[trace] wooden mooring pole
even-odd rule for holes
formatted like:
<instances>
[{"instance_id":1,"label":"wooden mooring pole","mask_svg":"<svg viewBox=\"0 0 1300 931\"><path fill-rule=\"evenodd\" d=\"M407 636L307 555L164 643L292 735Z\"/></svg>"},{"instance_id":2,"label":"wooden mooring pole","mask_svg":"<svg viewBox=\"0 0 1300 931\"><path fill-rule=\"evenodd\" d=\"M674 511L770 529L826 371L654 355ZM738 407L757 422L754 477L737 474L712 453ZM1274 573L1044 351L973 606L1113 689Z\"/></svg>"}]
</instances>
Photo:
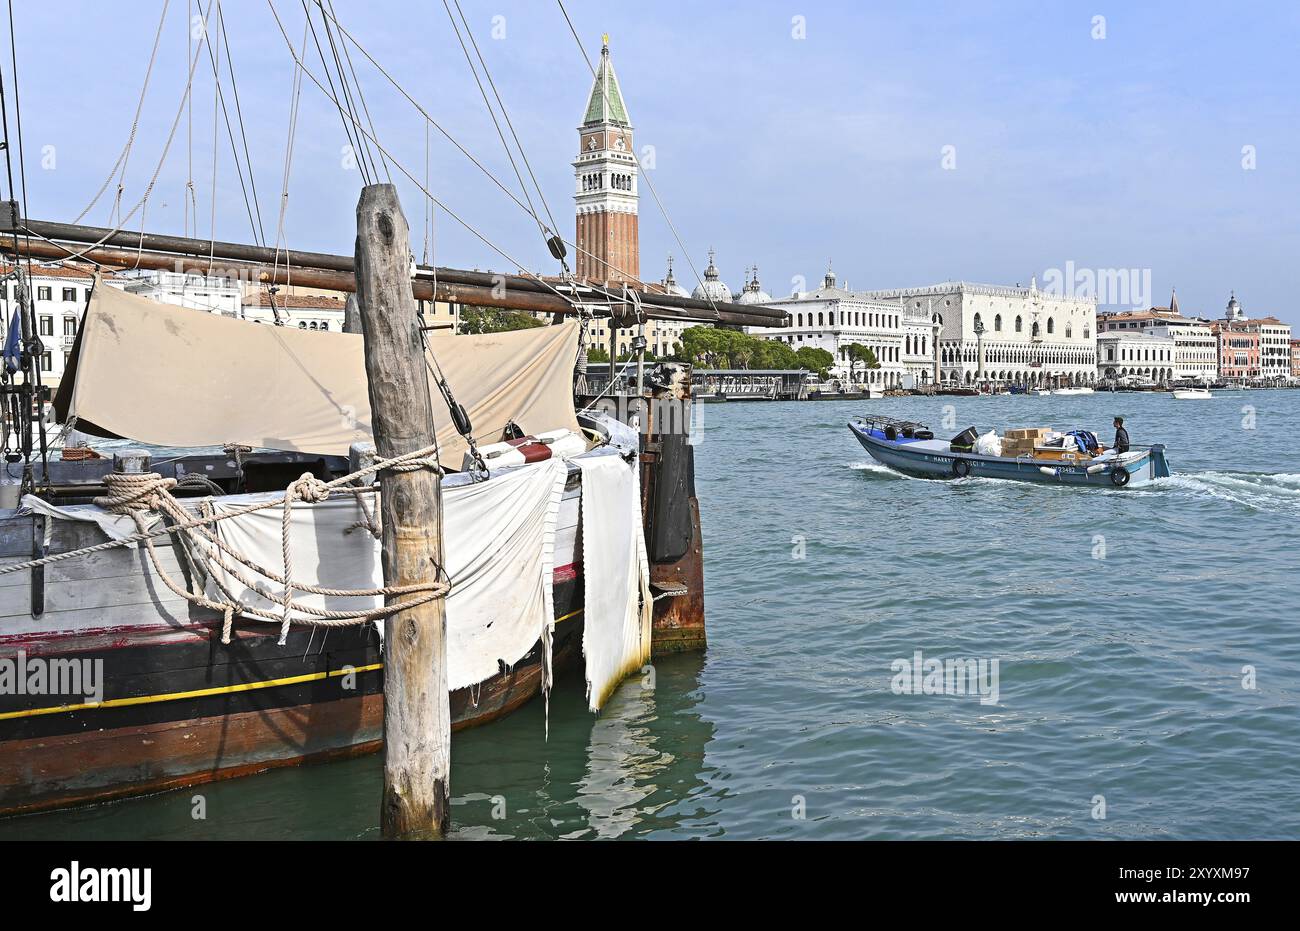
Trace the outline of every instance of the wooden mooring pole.
<instances>
[{"instance_id":1,"label":"wooden mooring pole","mask_svg":"<svg viewBox=\"0 0 1300 931\"><path fill-rule=\"evenodd\" d=\"M449 827L449 770L450 720L446 665L446 625L443 599L436 599L387 617L384 629L384 782L380 826L384 838L437 838ZM375 184L363 188L357 210L355 269L375 445L378 456L383 460L419 449L432 443L434 428L422 342L411 283L409 230L393 184ZM430 469L381 473L382 563L385 586L403 586L442 581L442 520L440 474Z\"/></svg>"}]
</instances>

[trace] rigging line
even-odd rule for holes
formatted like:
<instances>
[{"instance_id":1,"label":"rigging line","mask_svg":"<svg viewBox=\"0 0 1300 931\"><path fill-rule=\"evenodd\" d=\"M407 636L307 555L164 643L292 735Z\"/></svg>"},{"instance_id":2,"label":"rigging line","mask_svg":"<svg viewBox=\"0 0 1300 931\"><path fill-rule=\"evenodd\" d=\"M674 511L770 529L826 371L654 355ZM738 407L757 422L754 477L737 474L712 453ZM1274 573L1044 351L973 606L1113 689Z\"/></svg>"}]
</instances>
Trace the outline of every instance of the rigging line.
<instances>
[{"instance_id":1,"label":"rigging line","mask_svg":"<svg viewBox=\"0 0 1300 931\"><path fill-rule=\"evenodd\" d=\"M660 198L649 175L642 166L639 158L630 146L629 152L635 161L640 172L653 196L656 203L676 241L696 277L697 282L715 313L717 309L712 297L704 287L702 278ZM595 81L598 81L598 75L571 19L562 0L557 0L558 5L585 61ZM609 104L608 88L604 87L602 92L607 108Z\"/></svg>"},{"instance_id":2,"label":"rigging line","mask_svg":"<svg viewBox=\"0 0 1300 931\"><path fill-rule=\"evenodd\" d=\"M488 97L455 18L447 1L443 0L443 4L477 86L485 106L488 111L497 133L528 206L528 212L535 218L544 241L547 237L547 228L538 216L530 195L509 144L506 139L495 111Z\"/></svg>"},{"instance_id":3,"label":"rigging line","mask_svg":"<svg viewBox=\"0 0 1300 931\"><path fill-rule=\"evenodd\" d=\"M347 43L341 42L345 59L357 90L357 96L360 101L372 134L377 138L378 134L368 108L361 84L351 58ZM389 182L392 183L392 176L385 156L381 153L380 159ZM334 11L333 0L329 0L330 15L337 23L337 16Z\"/></svg>"},{"instance_id":4,"label":"rigging line","mask_svg":"<svg viewBox=\"0 0 1300 931\"><path fill-rule=\"evenodd\" d=\"M186 101L187 137L187 180L183 195L183 221L184 235L190 238L190 207L194 197L193 172L193 133L192 96L187 95ZM187 0L186 17L184 26L187 39L187 55L185 60L188 62L193 49L193 33L191 27L193 16L193 0ZM197 224L196 214L193 221ZM197 206L195 201L195 211Z\"/></svg>"},{"instance_id":5,"label":"rigging line","mask_svg":"<svg viewBox=\"0 0 1300 931\"><path fill-rule=\"evenodd\" d=\"M533 211L503 184L501 180L430 115L411 95L338 21L334 19L334 25L343 37L352 43L407 101L436 129L486 176L517 206L537 222L542 222ZM554 233L565 244L594 260L598 257L577 243L562 237L558 232ZM587 283L611 300L622 301L619 297L599 286ZM625 270L601 258L605 265L627 278L633 277ZM273 0L267 0L275 13ZM319 87L320 82L309 74Z\"/></svg>"},{"instance_id":6,"label":"rigging line","mask_svg":"<svg viewBox=\"0 0 1300 931\"><path fill-rule=\"evenodd\" d=\"M213 265L215 249L215 220L219 154L218 137L218 105L220 98L219 60L214 64L213 148L211 192L210 201L210 229L211 243L206 277L210 274ZM200 44L207 44L211 56L211 43L206 29ZM209 13L220 4L220 0L215 0L209 6ZM220 31L221 25L219 19L212 26Z\"/></svg>"},{"instance_id":7,"label":"rigging line","mask_svg":"<svg viewBox=\"0 0 1300 931\"><path fill-rule=\"evenodd\" d=\"M459 0L453 0L464 27L476 54L509 130L546 213L552 230L558 226L546 200L543 190L537 180L522 144L510 118L507 110L485 60L469 26L462 9Z\"/></svg>"},{"instance_id":8,"label":"rigging line","mask_svg":"<svg viewBox=\"0 0 1300 931\"><path fill-rule=\"evenodd\" d=\"M111 183L121 167L124 178L125 172L124 161L128 158L135 139L144 102L156 58L163 26L170 0L164 0L163 6L153 48L148 64L140 96L127 141L109 175L85 209L73 220L74 225L79 223L94 207Z\"/></svg>"},{"instance_id":9,"label":"rigging line","mask_svg":"<svg viewBox=\"0 0 1300 931\"><path fill-rule=\"evenodd\" d=\"M316 0L316 4L320 8L323 26L339 78L347 108L350 115L356 118L358 113L356 102L334 37L333 31L330 27L330 20L327 16L321 0ZM370 162L370 175L373 183L378 181L378 175L373 152L370 147L368 136L360 136L365 154ZM370 135L377 138L373 131Z\"/></svg>"},{"instance_id":10,"label":"rigging line","mask_svg":"<svg viewBox=\"0 0 1300 931\"><path fill-rule=\"evenodd\" d=\"M313 22L307 0L301 0L314 43L322 64L325 76L329 83L331 91L328 95L338 110L348 142L348 147L357 159L358 165L364 184L370 183L363 157L358 152L359 145L353 137L352 129L349 125L348 117L334 92L334 82L327 63ZM267 0L278 23L279 19L278 14L274 7L274 0ZM291 42L289 43L291 55L293 51ZM305 73L307 68L299 63Z\"/></svg>"},{"instance_id":11,"label":"rigging line","mask_svg":"<svg viewBox=\"0 0 1300 931\"><path fill-rule=\"evenodd\" d=\"M356 101L352 100L352 85L343 69L343 62L338 53L338 46L334 42L334 31L329 28L329 17L325 17L325 7L320 0L316 0L316 5L321 11L321 25L325 30L325 38L329 43L330 55L334 57L334 69L338 71L338 86L343 88L343 99L347 105L347 113L356 118ZM374 152L370 151L369 139L358 135L365 155L370 161L370 178L374 181L378 181L378 173L374 165Z\"/></svg>"},{"instance_id":12,"label":"rigging line","mask_svg":"<svg viewBox=\"0 0 1300 931\"><path fill-rule=\"evenodd\" d=\"M240 128L240 133L245 155L253 204L257 214L257 225L262 235L262 245L265 246L265 233L255 181L253 169L243 117L233 59L228 40L228 31L225 27L223 10L218 6L218 17L221 22L223 43L226 53L232 91L236 107L237 121Z\"/></svg>"},{"instance_id":13,"label":"rigging line","mask_svg":"<svg viewBox=\"0 0 1300 931\"><path fill-rule=\"evenodd\" d=\"M8 0L8 6L15 119L18 147L18 158L22 210L25 217L28 209L28 197L25 173L25 151L23 137L15 31L12 0ZM40 429L38 433L43 483L49 486L49 453L44 425L44 406L38 401ZM33 382L38 399L42 392L41 363L44 356L43 351L40 359L30 359L31 370L24 380ZM36 342L36 347L40 348L39 334L35 332L35 307L30 291L32 276L32 264L30 254L27 259L28 273L28 298L32 327L32 335ZM24 485L31 487L31 462L29 452L24 458ZM5 151L8 160L10 150L6 118ZM29 408L22 429L27 430L31 415ZM24 450L30 450L30 438L24 442ZM11 179L10 195L13 196Z\"/></svg>"},{"instance_id":14,"label":"rigging line","mask_svg":"<svg viewBox=\"0 0 1300 931\"><path fill-rule=\"evenodd\" d=\"M424 203L424 235L422 255L422 263L428 266L430 249L430 229L431 225L430 216L431 206L427 198ZM425 184L426 188L430 186L430 149L429 128L426 121L425 128Z\"/></svg>"},{"instance_id":15,"label":"rigging line","mask_svg":"<svg viewBox=\"0 0 1300 931\"><path fill-rule=\"evenodd\" d=\"M530 270L436 197L390 152L384 149L378 140L372 139L373 144L388 157L391 162L404 175L428 198L479 240L519 269L522 276L531 278L577 308L580 302L573 297L561 291L552 284ZM306 66L302 65L302 71L343 113L343 109L322 83ZM292 55L293 48L273 2L267 0L282 35ZM354 126L358 133L364 134L365 130L353 116Z\"/></svg>"},{"instance_id":16,"label":"rigging line","mask_svg":"<svg viewBox=\"0 0 1300 931\"><path fill-rule=\"evenodd\" d=\"M152 176L141 198L121 220L100 239L81 250L69 253L69 258L94 262L85 255L102 246L122 229L122 225L131 219L149 197L156 183L180 125L181 118L184 114L186 102L192 93L193 79L200 53L196 52L191 62L185 92L180 101L168 135ZM206 35L207 22L206 17L200 26Z\"/></svg>"},{"instance_id":17,"label":"rigging line","mask_svg":"<svg viewBox=\"0 0 1300 931\"><path fill-rule=\"evenodd\" d=\"M293 153L295 148L296 131L301 93L301 68L295 61L294 75L291 83L290 108L288 123L288 137L286 141L284 167L277 230L276 249L273 264L273 282L278 271L281 246L284 245L287 253L287 243L285 239L285 223L289 194L289 186ZM305 20L303 33L302 48L305 54L308 35L307 24ZM286 286L291 286L291 267L286 258Z\"/></svg>"},{"instance_id":18,"label":"rigging line","mask_svg":"<svg viewBox=\"0 0 1300 931\"><path fill-rule=\"evenodd\" d=\"M334 32L330 27L330 19L327 15L321 0L315 0L317 7L321 10L322 23L342 89L344 101L349 115L359 123L358 110L350 82L344 67L334 36ZM369 175L372 184L378 182L378 171L375 163L374 154L370 147L369 138L378 136L372 133L368 136L357 133L363 152L363 157L369 159Z\"/></svg>"},{"instance_id":19,"label":"rigging line","mask_svg":"<svg viewBox=\"0 0 1300 931\"><path fill-rule=\"evenodd\" d=\"M261 246L265 246L265 236L261 224L260 208L257 212L257 219L253 220L256 201L256 189L253 185L253 199L250 203L249 190L244 179L244 175L219 75L221 44L214 46L211 40L205 37L208 56L213 69L217 98L226 127L232 153L232 158L237 172L254 242ZM215 25L219 42L226 33L220 0L214 0L210 7L216 14L217 21ZM250 159L248 165L250 183L252 179L252 167ZM233 87L234 83L233 62L230 79ZM202 1L198 0L199 8L202 12ZM241 119L241 135L243 132L242 116ZM247 145L245 137L245 151L247 154ZM214 133L218 130L214 125ZM226 40L228 52L228 37Z\"/></svg>"}]
</instances>

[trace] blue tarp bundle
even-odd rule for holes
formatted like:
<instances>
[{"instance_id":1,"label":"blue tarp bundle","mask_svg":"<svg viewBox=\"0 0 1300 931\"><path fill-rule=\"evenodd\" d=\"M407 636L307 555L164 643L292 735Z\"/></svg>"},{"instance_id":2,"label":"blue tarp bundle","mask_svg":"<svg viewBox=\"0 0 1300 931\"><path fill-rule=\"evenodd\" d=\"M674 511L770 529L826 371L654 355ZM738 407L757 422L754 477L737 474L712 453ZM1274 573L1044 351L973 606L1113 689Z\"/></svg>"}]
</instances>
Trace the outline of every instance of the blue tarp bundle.
<instances>
[{"instance_id":1,"label":"blue tarp bundle","mask_svg":"<svg viewBox=\"0 0 1300 931\"><path fill-rule=\"evenodd\" d=\"M1080 452L1095 453L1099 449L1100 445L1097 437L1094 432L1083 430L1075 430L1065 434L1069 439L1073 440Z\"/></svg>"}]
</instances>

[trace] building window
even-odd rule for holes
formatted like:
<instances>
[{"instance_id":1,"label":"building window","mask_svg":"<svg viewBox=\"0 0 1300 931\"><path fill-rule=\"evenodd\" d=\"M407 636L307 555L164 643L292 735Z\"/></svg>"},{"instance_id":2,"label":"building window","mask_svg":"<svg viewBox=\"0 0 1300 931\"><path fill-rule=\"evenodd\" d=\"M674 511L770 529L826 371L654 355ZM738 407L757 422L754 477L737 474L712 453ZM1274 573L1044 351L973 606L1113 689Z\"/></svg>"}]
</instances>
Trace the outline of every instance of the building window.
<instances>
[{"instance_id":1,"label":"building window","mask_svg":"<svg viewBox=\"0 0 1300 931\"><path fill-rule=\"evenodd\" d=\"M1047 332L1049 335L1054 333L1054 320L1049 317L1047 324Z\"/></svg>"},{"instance_id":2,"label":"building window","mask_svg":"<svg viewBox=\"0 0 1300 931\"><path fill-rule=\"evenodd\" d=\"M52 372L52 353L48 351L42 354L41 359L41 370L44 372Z\"/></svg>"},{"instance_id":3,"label":"building window","mask_svg":"<svg viewBox=\"0 0 1300 931\"><path fill-rule=\"evenodd\" d=\"M52 300L52 290L50 286L38 286L37 291L37 300Z\"/></svg>"},{"instance_id":4,"label":"building window","mask_svg":"<svg viewBox=\"0 0 1300 931\"><path fill-rule=\"evenodd\" d=\"M76 301L76 289L71 287L62 288L62 299L65 301Z\"/></svg>"},{"instance_id":5,"label":"building window","mask_svg":"<svg viewBox=\"0 0 1300 931\"><path fill-rule=\"evenodd\" d=\"M53 325L53 316L41 315L39 318L39 335L44 336L52 336L54 332Z\"/></svg>"},{"instance_id":6,"label":"building window","mask_svg":"<svg viewBox=\"0 0 1300 931\"><path fill-rule=\"evenodd\" d=\"M995 315L994 328L995 332L1002 332L1002 318L1000 314Z\"/></svg>"},{"instance_id":7,"label":"building window","mask_svg":"<svg viewBox=\"0 0 1300 931\"><path fill-rule=\"evenodd\" d=\"M1018 315L1015 320L1015 332L1019 333L1022 332L1022 318Z\"/></svg>"},{"instance_id":8,"label":"building window","mask_svg":"<svg viewBox=\"0 0 1300 931\"><path fill-rule=\"evenodd\" d=\"M63 322L63 332L65 336L75 336L77 332L77 320L73 317L64 317Z\"/></svg>"}]
</instances>

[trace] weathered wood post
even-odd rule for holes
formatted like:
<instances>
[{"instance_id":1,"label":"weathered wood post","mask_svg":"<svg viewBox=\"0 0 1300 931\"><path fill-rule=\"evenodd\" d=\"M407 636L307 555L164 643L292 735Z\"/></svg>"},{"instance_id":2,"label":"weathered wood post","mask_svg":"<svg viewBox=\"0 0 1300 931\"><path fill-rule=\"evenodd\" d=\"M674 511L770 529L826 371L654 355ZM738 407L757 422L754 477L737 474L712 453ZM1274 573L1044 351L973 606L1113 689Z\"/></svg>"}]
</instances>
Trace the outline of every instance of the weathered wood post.
<instances>
[{"instance_id":1,"label":"weathered wood post","mask_svg":"<svg viewBox=\"0 0 1300 931\"><path fill-rule=\"evenodd\" d=\"M441 837L449 825L449 765L450 721L446 665L444 600L436 599L387 617L384 630L384 783L381 816L382 835L387 838ZM421 336L411 284L409 230L393 184L375 184L363 188L357 210L355 267L374 440L379 458L387 459L430 445L434 428ZM443 560L440 474L430 469L381 473L382 563L385 586L403 586L439 581ZM399 601L401 596L388 596L387 603Z\"/></svg>"}]
</instances>

